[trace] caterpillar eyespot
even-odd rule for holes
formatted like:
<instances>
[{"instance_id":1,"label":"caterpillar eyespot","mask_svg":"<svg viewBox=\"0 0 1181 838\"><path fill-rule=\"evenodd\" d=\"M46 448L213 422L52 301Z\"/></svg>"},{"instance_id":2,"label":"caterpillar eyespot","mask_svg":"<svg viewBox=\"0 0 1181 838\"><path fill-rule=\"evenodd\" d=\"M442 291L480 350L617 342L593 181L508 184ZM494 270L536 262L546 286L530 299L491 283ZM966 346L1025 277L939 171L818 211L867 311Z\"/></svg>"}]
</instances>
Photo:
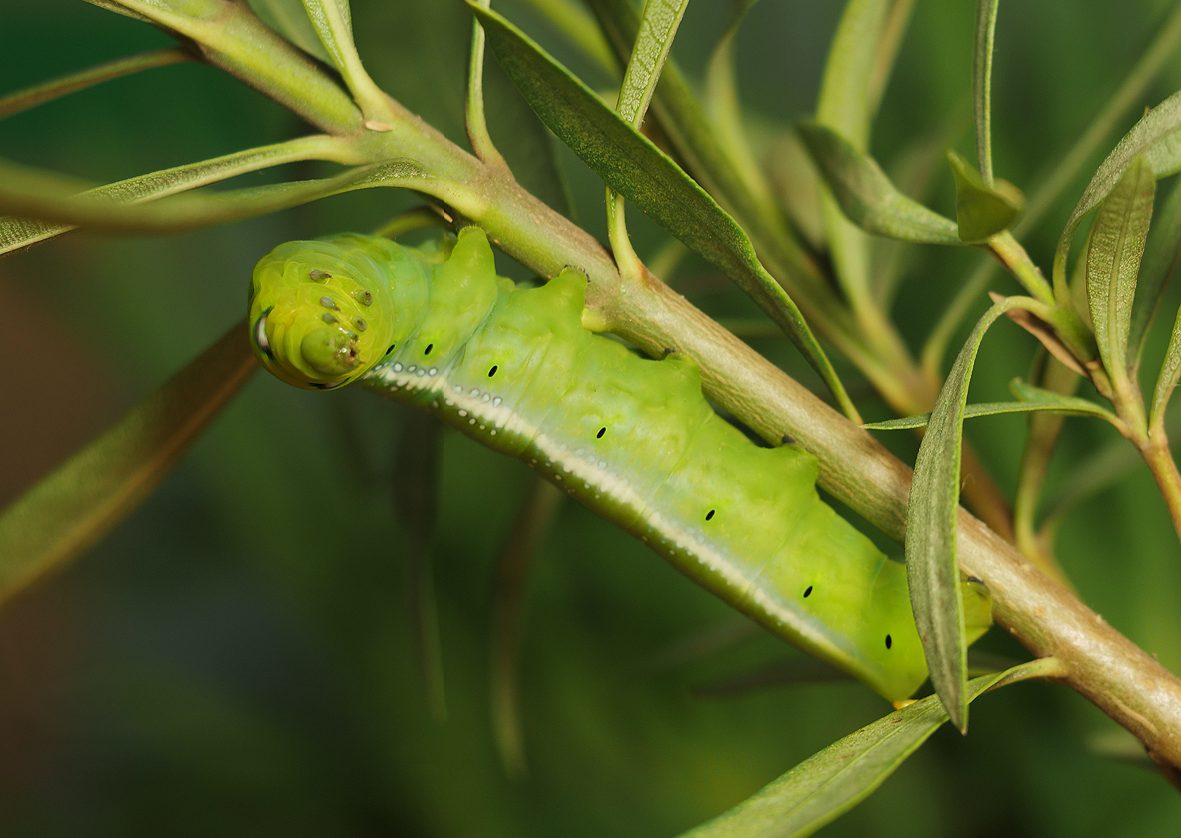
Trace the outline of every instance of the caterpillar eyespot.
<instances>
[{"instance_id":1,"label":"caterpillar eyespot","mask_svg":"<svg viewBox=\"0 0 1181 838\"><path fill-rule=\"evenodd\" d=\"M538 288L519 288L496 275L492 252L482 230L467 226L451 247L408 248L381 238L351 234L280 245L258 263L253 274L250 338L262 363L277 377L300 388L332 390L356 381L380 394L424 407L491 448L519 457L595 511L637 536L697 582L791 643L853 674L891 701L906 699L928 675L911 613L904 566L891 560L817 496L815 458L793 445L762 448L714 412L703 396L697 367L675 352L660 360L648 360L581 325L586 276L570 268ZM988 597L981 584L963 585L967 635L974 641L990 624Z\"/></svg>"}]
</instances>

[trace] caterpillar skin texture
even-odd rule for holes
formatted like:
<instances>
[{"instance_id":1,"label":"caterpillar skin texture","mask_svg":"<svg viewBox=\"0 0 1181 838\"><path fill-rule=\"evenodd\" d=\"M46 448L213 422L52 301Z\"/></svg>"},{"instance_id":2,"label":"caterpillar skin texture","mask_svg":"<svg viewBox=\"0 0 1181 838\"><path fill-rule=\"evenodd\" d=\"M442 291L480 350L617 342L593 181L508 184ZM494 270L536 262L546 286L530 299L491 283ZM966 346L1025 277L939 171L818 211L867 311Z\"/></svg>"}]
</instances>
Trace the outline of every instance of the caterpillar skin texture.
<instances>
[{"instance_id":1,"label":"caterpillar skin texture","mask_svg":"<svg viewBox=\"0 0 1181 838\"><path fill-rule=\"evenodd\" d=\"M928 675L909 604L904 565L891 560L818 498L817 467L814 457L794 446L760 447L714 412L703 398L697 367L678 355L650 361L581 325L586 278L569 269L539 288L520 288L495 273L493 255L483 231L467 226L452 247L408 248L378 237L349 234L281 245L257 263L251 293L251 338L260 359L278 378L303 388L330 389L358 380L373 391L430 409L448 423L493 448L520 458L589 507L637 536L696 581L789 642L853 674L891 701L906 699ZM968 635L974 641L991 622L983 587L965 582L964 595Z\"/></svg>"}]
</instances>

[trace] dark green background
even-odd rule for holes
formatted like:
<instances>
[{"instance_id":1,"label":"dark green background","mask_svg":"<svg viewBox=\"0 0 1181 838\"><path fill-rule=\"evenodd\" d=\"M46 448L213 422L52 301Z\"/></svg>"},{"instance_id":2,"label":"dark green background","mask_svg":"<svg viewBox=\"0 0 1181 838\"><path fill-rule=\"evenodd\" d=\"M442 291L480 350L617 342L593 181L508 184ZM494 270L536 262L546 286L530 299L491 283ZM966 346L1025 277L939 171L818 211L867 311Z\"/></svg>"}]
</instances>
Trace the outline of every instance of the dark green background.
<instances>
[{"instance_id":1,"label":"dark green background","mask_svg":"<svg viewBox=\"0 0 1181 838\"><path fill-rule=\"evenodd\" d=\"M735 632L742 622L634 542L571 504L560 511L531 574L521 690L530 775L512 782L498 764L491 737L488 646L494 558L532 478L525 468L448 433L444 439L435 558L449 719L431 721L406 611L405 540L393 511L393 445L407 417L403 409L354 392L323 396L296 391L259 375L145 505L74 566L12 602L0 616L0 835L642 835L675 833L724 810L808 755L889 709L853 683L757 689L725 698L700 697L694 689L791 657L781 644L753 632L712 651L709 641ZM261 253L281 240L376 226L413 199L387 190L335 199L252 222L159 239L72 234L0 262L0 503L6 502L145 395L242 315L248 271ZM1031 684L982 699L967 740L943 730L870 800L828 830L829 835L1181 835L1181 800L1151 771L1094 755L1091 745L1120 732L1084 700L1061 688ZM213 69L187 64L121 80L7 120L0 127L0 156L100 180L115 179L293 136L304 129L286 112ZM994 87L997 174L1026 187L1061 156L1140 54L1170 2L1002 3ZM1139 470L1071 515L1058 542L1059 554L1087 602L1175 671L1181 670L1181 553L1150 479ZM969 154L972 3L920 2L874 134L873 152L886 163L948 124L961 126L956 147ZM459 2L356 2L354 16L363 55L379 83L459 140L467 17ZM740 77L758 138L811 111L839 3L764 0L742 31ZM8 90L169 41L152 28L83 4L4 2L0 8L0 86ZM915 346L981 253L915 248L895 314ZM1013 327L997 327L980 359L974 399L1002 398L1008 378L1026 373L1033 344ZM970 434L1002 485L1011 491L1024 423L1012 417L978 421ZM521 104L494 71L490 80L493 129L511 159L536 161ZM675 54L696 77L726 5L705 0L690 7ZM700 305L725 314L752 311L704 267L688 262L679 281ZM559 154L583 224L602 231L601 187L568 154ZM1069 480L1068 465L1111 439L1111 429L1079 421L1068 426L1054 481ZM1083 184L1079 181L1026 245L1046 265L1059 227ZM507 0L497 6L565 55L554 33ZM1181 56L1145 97L1150 106L1181 85ZM659 231L635 217L642 254L660 246ZM796 371L799 366L781 340L757 345ZM931 202L950 212L951 180L942 176ZM996 631L982 646L1012 656L1020 651ZM311 176L311 165L248 180ZM868 394L860 399L867 416L888 415ZM595 86L611 83L573 58Z\"/></svg>"}]
</instances>

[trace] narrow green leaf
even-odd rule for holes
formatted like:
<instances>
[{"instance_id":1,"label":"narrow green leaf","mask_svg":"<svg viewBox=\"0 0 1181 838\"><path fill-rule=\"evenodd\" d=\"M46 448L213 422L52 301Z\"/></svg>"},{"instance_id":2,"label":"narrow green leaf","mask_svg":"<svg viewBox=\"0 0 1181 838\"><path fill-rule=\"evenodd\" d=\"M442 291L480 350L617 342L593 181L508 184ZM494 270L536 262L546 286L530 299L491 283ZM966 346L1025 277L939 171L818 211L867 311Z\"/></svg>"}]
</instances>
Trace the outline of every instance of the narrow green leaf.
<instances>
[{"instance_id":1,"label":"narrow green leaf","mask_svg":"<svg viewBox=\"0 0 1181 838\"><path fill-rule=\"evenodd\" d=\"M1156 380L1149 419L1149 427L1163 418L1166 408L1181 375L1181 308L1179 308L1175 320L1163 361Z\"/></svg>"},{"instance_id":2,"label":"narrow green leaf","mask_svg":"<svg viewBox=\"0 0 1181 838\"><path fill-rule=\"evenodd\" d=\"M1062 299L1066 299L1066 268L1069 251L1076 231L1083 217L1102 202L1121 179L1127 169L1138 156L1143 156L1155 179L1160 179L1181 171L1181 91L1177 91L1143 116L1119 142L1096 171L1068 220L1059 240L1054 257L1053 276L1055 291Z\"/></svg>"},{"instance_id":3,"label":"narrow green leaf","mask_svg":"<svg viewBox=\"0 0 1181 838\"><path fill-rule=\"evenodd\" d=\"M249 6L268 26L305 52L327 64L331 64L332 60L317 36L316 31L304 9L301 0L247 0Z\"/></svg>"},{"instance_id":4,"label":"narrow green leaf","mask_svg":"<svg viewBox=\"0 0 1181 838\"><path fill-rule=\"evenodd\" d=\"M367 126L372 130L392 130L391 126L376 118L387 111L385 94L376 84L365 69L356 48L353 37L350 6L348 0L303 0L304 8L316 34L367 119Z\"/></svg>"},{"instance_id":5,"label":"narrow green leaf","mask_svg":"<svg viewBox=\"0 0 1181 838\"><path fill-rule=\"evenodd\" d=\"M392 479L395 511L403 527L406 550L405 564L409 597L408 615L411 622L419 666L425 687L428 706L434 719L442 723L447 717L446 695L433 568L433 543L437 519L439 458L442 435L441 426L429 414L408 411L395 452Z\"/></svg>"},{"instance_id":6,"label":"narrow green leaf","mask_svg":"<svg viewBox=\"0 0 1181 838\"><path fill-rule=\"evenodd\" d=\"M1022 196L1016 188L1004 181L995 181L991 186L985 183L977 171L954 151L948 150L947 157L955 179L958 235L964 243L981 243L1010 227L1018 216L1023 202Z\"/></svg>"},{"instance_id":7,"label":"narrow green leaf","mask_svg":"<svg viewBox=\"0 0 1181 838\"><path fill-rule=\"evenodd\" d=\"M639 127L647 110L672 45L675 35L688 4L688 0L646 0L641 16L639 31L628 62L619 94L616 111L623 120L634 127Z\"/></svg>"},{"instance_id":8,"label":"narrow green leaf","mask_svg":"<svg viewBox=\"0 0 1181 838\"><path fill-rule=\"evenodd\" d=\"M762 838L810 835L865 800L949 718L935 696L929 696L879 719L817 753L729 811L687 833L694 838ZM970 701L990 690L1027 679L1054 676L1059 670L1056 660L1049 658L1023 663L1004 672L974 678L968 685L965 698Z\"/></svg>"},{"instance_id":9,"label":"narrow green leaf","mask_svg":"<svg viewBox=\"0 0 1181 838\"><path fill-rule=\"evenodd\" d=\"M1155 217L1147 242L1133 304L1132 317L1128 340L1128 359L1133 363L1137 362L1143 348L1144 338L1167 283L1181 260L1181 184L1175 184Z\"/></svg>"},{"instance_id":10,"label":"narrow green leaf","mask_svg":"<svg viewBox=\"0 0 1181 838\"><path fill-rule=\"evenodd\" d=\"M146 70L192 60L193 56L179 47L169 47L115 60L52 80L32 86L0 98L0 118L10 116L77 91L97 85L107 81Z\"/></svg>"},{"instance_id":11,"label":"narrow green leaf","mask_svg":"<svg viewBox=\"0 0 1181 838\"><path fill-rule=\"evenodd\" d=\"M966 406L962 419L1006 414L1042 412L1099 418L1114 424L1119 424L1118 418L1100 405L1083 398L1068 396L1034 386L1015 378L1010 386L1018 401L978 403ZM869 430L898 430L925 427L929 421L930 414L924 414L862 425Z\"/></svg>"},{"instance_id":12,"label":"narrow green leaf","mask_svg":"<svg viewBox=\"0 0 1181 838\"><path fill-rule=\"evenodd\" d=\"M470 6L484 24L488 39L500 63L544 123L613 188L671 231L689 247L722 270L749 294L791 337L828 386L848 416L856 412L828 360L794 302L760 263L746 234L728 214L670 158L606 107L596 95L514 26L494 12Z\"/></svg>"},{"instance_id":13,"label":"narrow green leaf","mask_svg":"<svg viewBox=\"0 0 1181 838\"><path fill-rule=\"evenodd\" d=\"M97 194L98 188L88 183L7 163L0 165L0 210L61 224L83 226L93 230L124 232L159 232L192 229L267 214L342 193L367 188L394 186L431 192L446 185L428 175L411 160L396 160L388 162L355 167L333 177L241 189L178 195L140 206L113 202L115 195ZM9 248L43 238L43 225L28 225L17 218L2 221L6 235L2 242Z\"/></svg>"},{"instance_id":14,"label":"narrow green leaf","mask_svg":"<svg viewBox=\"0 0 1181 838\"><path fill-rule=\"evenodd\" d=\"M882 38L892 3L881 0L848 0L831 44L819 94L816 121L844 138L857 153L867 153L870 125L874 106L870 94L875 78L877 52L875 47ZM831 195L833 188L831 182L822 199L822 210L828 248L839 283L855 309L870 304L869 238L842 213L844 204L840 196Z\"/></svg>"},{"instance_id":15,"label":"narrow green leaf","mask_svg":"<svg viewBox=\"0 0 1181 838\"><path fill-rule=\"evenodd\" d=\"M191 190L243 174L297 161L312 160L328 160L347 163L352 154L338 138L316 135L246 150L214 158L146 174L92 189L81 194L120 204L132 204L150 201ZM0 217L0 254L7 253L76 229L69 224L57 224L20 217Z\"/></svg>"},{"instance_id":16,"label":"narrow green leaf","mask_svg":"<svg viewBox=\"0 0 1181 838\"><path fill-rule=\"evenodd\" d=\"M1086 288L1092 327L1104 366L1112 379L1127 379L1127 348L1136 283L1152 214L1156 178L1144 157L1136 157L1102 203L1090 236L1086 257Z\"/></svg>"},{"instance_id":17,"label":"narrow green leaf","mask_svg":"<svg viewBox=\"0 0 1181 838\"><path fill-rule=\"evenodd\" d=\"M520 776L525 772L526 766L520 702L520 654L528 576L534 555L565 495L548 481L537 478L519 511L511 531L503 542L497 562L491 645L491 708L494 737L502 764L511 776Z\"/></svg>"},{"instance_id":18,"label":"narrow green leaf","mask_svg":"<svg viewBox=\"0 0 1181 838\"><path fill-rule=\"evenodd\" d=\"M992 184L993 176L992 166L990 113L991 103L991 75L995 29L999 0L978 0L973 70L974 108L979 170L984 185ZM965 228L961 219L961 232Z\"/></svg>"},{"instance_id":19,"label":"narrow green leaf","mask_svg":"<svg viewBox=\"0 0 1181 838\"><path fill-rule=\"evenodd\" d=\"M636 40L627 64L617 100L616 111L621 119L638 131L642 124L687 5L687 0L646 0L643 10ZM608 232L614 257L623 275L637 278L643 276L643 266L631 245L626 228L623 198L608 188L607 198Z\"/></svg>"},{"instance_id":20,"label":"narrow green leaf","mask_svg":"<svg viewBox=\"0 0 1181 838\"><path fill-rule=\"evenodd\" d=\"M484 31L477 21L473 21L468 60L468 72L464 114L466 131L471 148L478 158L489 165L500 167L506 166L506 161L496 146L489 131L485 110L484 77L485 45ZM474 0L484 7L489 7L492 0Z\"/></svg>"},{"instance_id":21,"label":"narrow green leaf","mask_svg":"<svg viewBox=\"0 0 1181 838\"><path fill-rule=\"evenodd\" d=\"M151 19L139 13L126 8L116 0L84 0L94 6L144 22L151 22Z\"/></svg>"},{"instance_id":22,"label":"narrow green leaf","mask_svg":"<svg viewBox=\"0 0 1181 838\"><path fill-rule=\"evenodd\" d=\"M1030 298L1011 297L993 305L980 319L956 359L939 394L916 459L907 512L905 553L911 601L933 684L956 727L965 732L967 721L965 628L956 541L962 438L962 422L971 375L983 335L996 319L1014 308L1044 308Z\"/></svg>"},{"instance_id":23,"label":"narrow green leaf","mask_svg":"<svg viewBox=\"0 0 1181 838\"><path fill-rule=\"evenodd\" d=\"M255 367L244 323L239 323L122 419L0 513L0 602L6 599L41 576L64 565L92 545L133 510L166 475L213 418L221 411Z\"/></svg>"},{"instance_id":24,"label":"narrow green leaf","mask_svg":"<svg viewBox=\"0 0 1181 838\"><path fill-rule=\"evenodd\" d=\"M858 150L842 137L822 124L804 122L797 129L814 161L845 215L865 231L893 238L922 243L961 245L957 225L949 219L932 211L900 193L872 158Z\"/></svg>"}]
</instances>

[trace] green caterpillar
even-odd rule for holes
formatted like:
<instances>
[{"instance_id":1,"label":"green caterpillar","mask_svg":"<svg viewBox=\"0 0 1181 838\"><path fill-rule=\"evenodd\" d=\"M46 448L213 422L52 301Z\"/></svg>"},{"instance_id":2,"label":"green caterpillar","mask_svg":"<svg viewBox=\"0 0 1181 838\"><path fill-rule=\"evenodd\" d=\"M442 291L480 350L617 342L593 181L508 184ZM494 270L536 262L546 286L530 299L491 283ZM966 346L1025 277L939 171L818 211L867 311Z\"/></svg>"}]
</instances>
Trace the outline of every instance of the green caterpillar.
<instances>
[{"instance_id":1,"label":"green caterpillar","mask_svg":"<svg viewBox=\"0 0 1181 838\"><path fill-rule=\"evenodd\" d=\"M819 499L815 487L818 466L812 456L793 445L761 448L714 412L703 397L697 368L679 355L650 361L582 326L585 277L569 269L539 288L526 289L496 275L492 252L482 230L467 226L454 243L412 249L378 237L349 234L279 245L254 270L250 307L251 340L262 363L281 380L304 388L333 389L357 380L384 395L423 406L482 443L524 460L593 510L633 533L697 582L782 637L860 678L895 703L910 696L926 678L926 664L910 610L904 570ZM978 638L990 623L988 600L980 585L965 583L968 636Z\"/></svg>"}]
</instances>

